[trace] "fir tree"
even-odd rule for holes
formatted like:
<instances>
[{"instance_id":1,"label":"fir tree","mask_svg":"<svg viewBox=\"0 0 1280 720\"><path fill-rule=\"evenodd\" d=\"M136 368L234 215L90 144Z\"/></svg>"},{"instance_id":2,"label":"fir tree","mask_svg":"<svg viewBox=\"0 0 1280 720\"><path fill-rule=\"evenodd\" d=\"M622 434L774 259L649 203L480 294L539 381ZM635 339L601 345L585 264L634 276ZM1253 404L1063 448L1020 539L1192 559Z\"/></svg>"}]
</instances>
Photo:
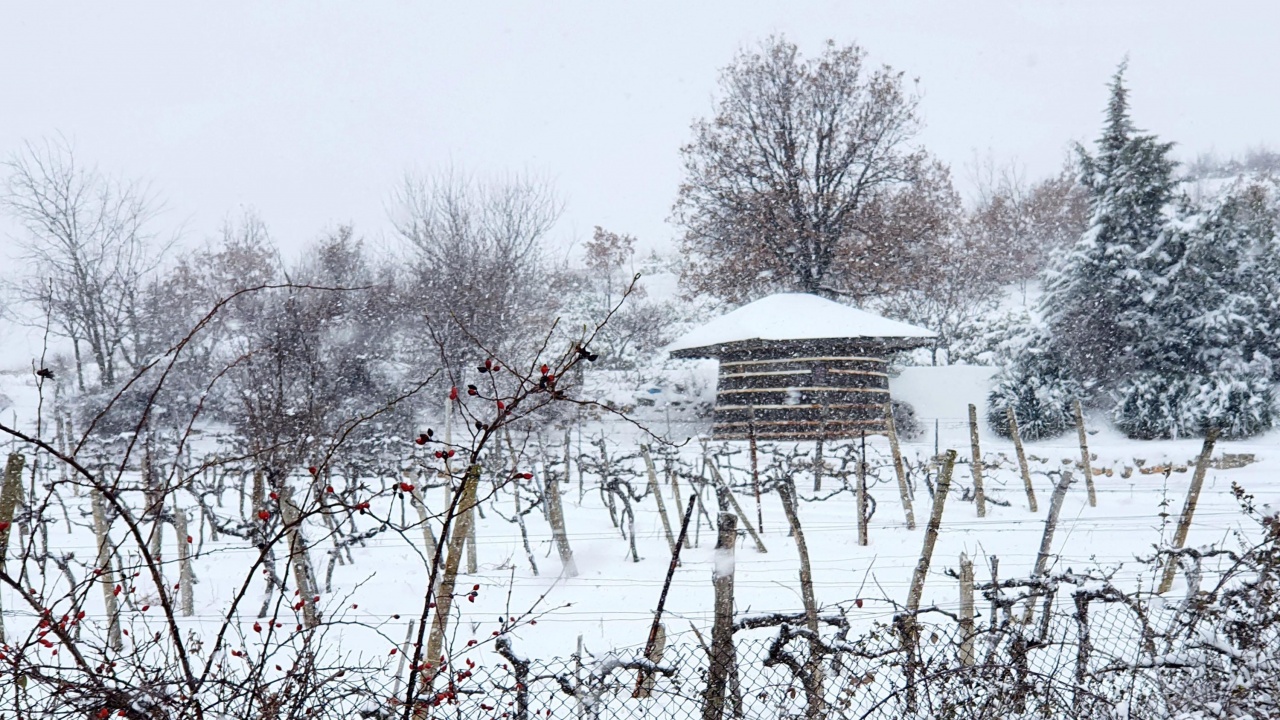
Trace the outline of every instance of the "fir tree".
<instances>
[{"instance_id":1,"label":"fir tree","mask_svg":"<svg viewBox=\"0 0 1280 720\"><path fill-rule=\"evenodd\" d=\"M1046 275L1046 291L1040 307L1057 355L1061 355L1070 374L1091 390L1105 390L1139 367L1135 352L1137 343L1150 329L1144 303L1154 290L1151 282L1163 260L1154 250L1165 222L1163 211L1173 195L1175 163L1168 157L1172 146L1137 130L1130 119L1127 87L1123 84L1123 64L1113 78L1105 125L1094 156L1080 148L1081 180L1090 195L1091 227L1057 261Z\"/></svg>"}]
</instances>

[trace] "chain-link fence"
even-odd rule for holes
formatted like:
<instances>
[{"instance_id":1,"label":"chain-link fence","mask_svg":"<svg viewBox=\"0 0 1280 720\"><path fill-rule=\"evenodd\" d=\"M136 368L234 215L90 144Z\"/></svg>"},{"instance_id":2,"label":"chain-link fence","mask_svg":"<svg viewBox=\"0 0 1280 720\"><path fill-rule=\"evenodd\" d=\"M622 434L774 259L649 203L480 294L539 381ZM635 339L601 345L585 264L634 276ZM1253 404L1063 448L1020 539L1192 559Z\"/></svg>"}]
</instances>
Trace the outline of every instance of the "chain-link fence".
<instances>
[{"instance_id":1,"label":"chain-link fence","mask_svg":"<svg viewBox=\"0 0 1280 720\"><path fill-rule=\"evenodd\" d=\"M1024 592L1007 591L1018 583L980 587L991 606L975 622L932 608L913 616L904 614L851 637L847 622L826 622L817 634L793 616L764 624L771 636L736 639L727 673L711 673L712 649L698 644L673 645L648 660L638 653L545 660L522 659L504 642L506 664L455 671L447 684L441 676L417 718L746 718L764 720L791 718L1166 718L1192 707L1224 708L1243 692L1254 706L1276 689L1275 623L1239 634L1239 618L1191 595L1180 604L1123 594L1103 581L1068 577L1024 584Z\"/></svg>"}]
</instances>

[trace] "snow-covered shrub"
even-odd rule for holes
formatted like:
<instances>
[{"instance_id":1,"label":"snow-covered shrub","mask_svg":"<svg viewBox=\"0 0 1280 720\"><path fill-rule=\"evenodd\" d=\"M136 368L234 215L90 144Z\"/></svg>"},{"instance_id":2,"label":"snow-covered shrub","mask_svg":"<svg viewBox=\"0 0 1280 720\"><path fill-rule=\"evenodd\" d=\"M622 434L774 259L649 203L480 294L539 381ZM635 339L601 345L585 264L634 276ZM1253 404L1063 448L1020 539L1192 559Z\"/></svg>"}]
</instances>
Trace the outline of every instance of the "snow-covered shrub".
<instances>
[{"instance_id":1,"label":"snow-covered shrub","mask_svg":"<svg viewBox=\"0 0 1280 720\"><path fill-rule=\"evenodd\" d=\"M1187 424L1183 409L1192 390L1185 378L1156 371L1142 371L1126 377L1115 392L1116 403L1112 410L1112 418L1116 426L1130 438L1147 440L1151 439L1180 437L1194 434L1195 429Z\"/></svg>"},{"instance_id":2,"label":"snow-covered shrub","mask_svg":"<svg viewBox=\"0 0 1280 720\"><path fill-rule=\"evenodd\" d=\"M1016 355L1026 342L1028 328L1032 323L1032 318L1026 308L1016 308L1011 310L996 312L966 320L958 328L948 350L948 362L976 365L991 365L1000 364L1000 359Z\"/></svg>"},{"instance_id":3,"label":"snow-covered shrub","mask_svg":"<svg viewBox=\"0 0 1280 720\"><path fill-rule=\"evenodd\" d=\"M1271 362L1259 355L1253 362L1229 362L1210 374L1143 371L1125 379L1116 392L1116 404L1111 414L1118 429L1133 439L1165 439L1200 435L1216 426L1224 439L1238 439L1264 432L1273 426L1275 413L1273 392L1270 380Z\"/></svg>"},{"instance_id":4,"label":"snow-covered shrub","mask_svg":"<svg viewBox=\"0 0 1280 720\"><path fill-rule=\"evenodd\" d=\"M989 425L999 434L1007 437L1009 433L1007 414L1009 408L1013 409L1021 437L1027 440L1037 440L1060 435L1074 424L1074 402L1084 394L1081 385L1070 377L1060 358L1042 347L1029 347L1009 364L999 371L993 380L993 388L988 399L987 417Z\"/></svg>"},{"instance_id":5,"label":"snow-covered shrub","mask_svg":"<svg viewBox=\"0 0 1280 720\"><path fill-rule=\"evenodd\" d=\"M1218 427L1223 438L1234 439L1248 437L1268 430L1273 426L1275 414L1275 399L1271 380L1271 362L1262 356L1255 356L1255 361L1248 363L1229 363L1199 382L1193 392L1188 392L1182 408L1182 414L1188 424L1202 432L1211 427Z\"/></svg>"}]
</instances>

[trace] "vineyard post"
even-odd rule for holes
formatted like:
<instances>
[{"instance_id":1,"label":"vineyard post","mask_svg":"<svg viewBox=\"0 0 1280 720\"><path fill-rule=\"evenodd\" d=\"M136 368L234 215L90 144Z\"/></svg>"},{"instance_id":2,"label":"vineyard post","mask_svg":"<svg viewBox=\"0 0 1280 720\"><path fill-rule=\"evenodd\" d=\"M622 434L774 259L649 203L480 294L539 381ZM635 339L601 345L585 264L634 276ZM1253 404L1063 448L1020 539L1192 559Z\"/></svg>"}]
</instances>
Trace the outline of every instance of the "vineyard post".
<instances>
[{"instance_id":1,"label":"vineyard post","mask_svg":"<svg viewBox=\"0 0 1280 720\"><path fill-rule=\"evenodd\" d=\"M901 452L895 423L892 414L892 403L885 403L885 410L886 427L897 480L908 530L914 530L916 526L910 493L906 477L905 468Z\"/></svg>"},{"instance_id":2,"label":"vineyard post","mask_svg":"<svg viewBox=\"0 0 1280 720\"><path fill-rule=\"evenodd\" d=\"M1078 399L1074 405L1074 410L1081 455L1081 468L1085 478L1089 507L1096 507L1097 503L1096 493L1091 466L1091 458L1087 445L1086 434L1081 403Z\"/></svg>"},{"instance_id":3,"label":"vineyard post","mask_svg":"<svg viewBox=\"0 0 1280 720\"><path fill-rule=\"evenodd\" d=\"M978 517L986 517L986 502L983 481L983 466L979 442L979 431L976 408L975 404L969 404L968 408L972 461L972 475L975 494L974 498Z\"/></svg>"},{"instance_id":4,"label":"vineyard post","mask_svg":"<svg viewBox=\"0 0 1280 720\"><path fill-rule=\"evenodd\" d=\"M1031 478L1028 464L1013 408L1009 406L1006 411L1010 436L1013 441L1021 475L1026 491L1030 511L1035 514L1038 510L1037 500Z\"/></svg>"},{"instance_id":5,"label":"vineyard post","mask_svg":"<svg viewBox=\"0 0 1280 720\"><path fill-rule=\"evenodd\" d=\"M733 603L736 532L737 517L730 512L719 512L718 517L718 538L713 562L714 616L709 669L704 693L703 720L720 720L723 715L726 685L734 662L733 627Z\"/></svg>"},{"instance_id":6,"label":"vineyard post","mask_svg":"<svg viewBox=\"0 0 1280 720\"><path fill-rule=\"evenodd\" d=\"M1219 433L1218 428L1211 428L1207 433L1196 466L1182 513L1173 540L1172 550L1177 551L1184 547L1203 484L1211 455ZM1171 554L1168 558L1158 592L1162 594L1169 591L1174 580L1178 564L1176 555Z\"/></svg>"}]
</instances>

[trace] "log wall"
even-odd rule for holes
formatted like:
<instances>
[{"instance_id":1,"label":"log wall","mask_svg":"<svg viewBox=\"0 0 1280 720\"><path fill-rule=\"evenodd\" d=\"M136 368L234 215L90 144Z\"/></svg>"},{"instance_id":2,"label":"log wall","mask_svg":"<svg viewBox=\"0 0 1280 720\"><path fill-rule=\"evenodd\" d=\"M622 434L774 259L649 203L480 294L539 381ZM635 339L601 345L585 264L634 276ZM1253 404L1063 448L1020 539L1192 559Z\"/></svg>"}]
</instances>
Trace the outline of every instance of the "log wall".
<instances>
[{"instance_id":1,"label":"log wall","mask_svg":"<svg viewBox=\"0 0 1280 720\"><path fill-rule=\"evenodd\" d=\"M713 434L716 439L748 439L753 429L756 439L792 440L826 438L855 438L865 433L885 433L884 408L889 399L887 364L888 347L828 341L820 343L776 343L741 347L723 346L721 352Z\"/></svg>"}]
</instances>

